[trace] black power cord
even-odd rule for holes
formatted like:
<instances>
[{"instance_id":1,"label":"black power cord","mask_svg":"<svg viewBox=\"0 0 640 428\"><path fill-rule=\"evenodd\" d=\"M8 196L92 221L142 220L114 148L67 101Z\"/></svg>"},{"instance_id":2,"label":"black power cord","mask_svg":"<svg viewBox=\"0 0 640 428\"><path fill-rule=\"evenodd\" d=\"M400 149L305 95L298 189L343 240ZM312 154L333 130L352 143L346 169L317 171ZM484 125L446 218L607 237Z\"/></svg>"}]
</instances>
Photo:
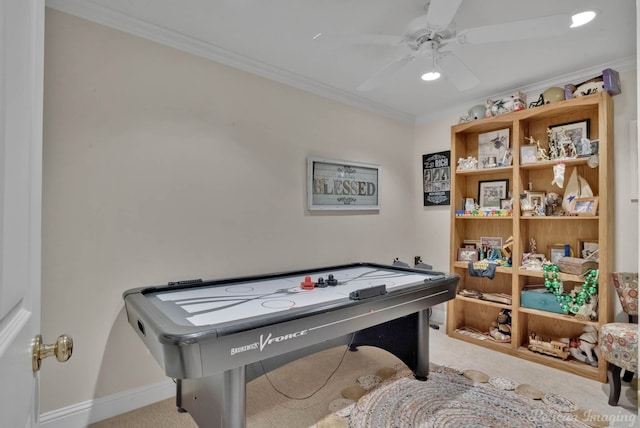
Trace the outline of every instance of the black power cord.
<instances>
[{"instance_id":1,"label":"black power cord","mask_svg":"<svg viewBox=\"0 0 640 428\"><path fill-rule=\"evenodd\" d=\"M355 333L353 333L350 342L346 347L337 366L335 368L327 378L322 385L321 385L314 391L308 395L301 397L295 397L291 396L277 388L269 377L261 361L260 360L260 365L263 371L265 378L276 392L285 397L292 400L305 400L312 397L325 387L336 373L342 365L346 356L347 352L350 348L353 341L355 337Z\"/></svg>"}]
</instances>

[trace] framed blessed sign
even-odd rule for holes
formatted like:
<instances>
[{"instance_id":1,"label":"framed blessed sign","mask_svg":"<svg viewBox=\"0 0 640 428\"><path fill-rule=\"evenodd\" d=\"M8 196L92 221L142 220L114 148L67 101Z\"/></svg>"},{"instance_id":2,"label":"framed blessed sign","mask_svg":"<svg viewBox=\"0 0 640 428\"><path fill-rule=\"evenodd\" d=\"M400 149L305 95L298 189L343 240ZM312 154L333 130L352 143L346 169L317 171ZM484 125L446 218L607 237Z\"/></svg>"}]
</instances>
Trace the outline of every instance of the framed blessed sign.
<instances>
[{"instance_id":1,"label":"framed blessed sign","mask_svg":"<svg viewBox=\"0 0 640 428\"><path fill-rule=\"evenodd\" d=\"M380 210L380 190L379 188L381 169L379 165L357 162L325 159L310 157L307 160L307 197L309 210Z\"/></svg>"}]
</instances>

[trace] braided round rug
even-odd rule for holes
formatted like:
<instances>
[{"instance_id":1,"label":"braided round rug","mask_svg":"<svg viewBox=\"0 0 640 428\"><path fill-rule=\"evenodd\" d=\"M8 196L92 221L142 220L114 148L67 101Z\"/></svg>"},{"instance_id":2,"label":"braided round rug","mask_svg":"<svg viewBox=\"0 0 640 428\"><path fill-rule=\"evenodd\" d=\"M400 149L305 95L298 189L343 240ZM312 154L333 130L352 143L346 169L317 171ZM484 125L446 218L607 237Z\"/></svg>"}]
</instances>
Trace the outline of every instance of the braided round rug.
<instances>
[{"instance_id":1,"label":"braided round rug","mask_svg":"<svg viewBox=\"0 0 640 428\"><path fill-rule=\"evenodd\" d=\"M534 400L510 390L495 387L489 383L476 383L454 370L443 367L430 372L428 381L419 381L410 376L394 377L363 397L352 407L348 422L348 427L498 427L587 427L590 426L576 419L573 413L560 411L539 400Z\"/></svg>"}]
</instances>

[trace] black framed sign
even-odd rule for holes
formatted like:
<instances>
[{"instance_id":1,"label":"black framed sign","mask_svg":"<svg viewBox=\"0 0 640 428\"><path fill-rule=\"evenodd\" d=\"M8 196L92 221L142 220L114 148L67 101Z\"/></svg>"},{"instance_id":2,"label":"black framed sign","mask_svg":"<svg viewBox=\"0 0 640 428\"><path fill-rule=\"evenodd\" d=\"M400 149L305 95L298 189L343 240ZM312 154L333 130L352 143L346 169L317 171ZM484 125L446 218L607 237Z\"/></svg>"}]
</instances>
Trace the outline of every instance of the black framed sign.
<instances>
[{"instance_id":1,"label":"black framed sign","mask_svg":"<svg viewBox=\"0 0 640 428\"><path fill-rule=\"evenodd\" d=\"M450 205L451 176L450 173L450 161L451 151L441 152L423 155L423 179L424 201L424 206L445 205Z\"/></svg>"},{"instance_id":2,"label":"black framed sign","mask_svg":"<svg viewBox=\"0 0 640 428\"><path fill-rule=\"evenodd\" d=\"M308 210L380 210L380 179L381 169L379 165L357 162L325 159L311 157L307 158L307 186Z\"/></svg>"}]
</instances>

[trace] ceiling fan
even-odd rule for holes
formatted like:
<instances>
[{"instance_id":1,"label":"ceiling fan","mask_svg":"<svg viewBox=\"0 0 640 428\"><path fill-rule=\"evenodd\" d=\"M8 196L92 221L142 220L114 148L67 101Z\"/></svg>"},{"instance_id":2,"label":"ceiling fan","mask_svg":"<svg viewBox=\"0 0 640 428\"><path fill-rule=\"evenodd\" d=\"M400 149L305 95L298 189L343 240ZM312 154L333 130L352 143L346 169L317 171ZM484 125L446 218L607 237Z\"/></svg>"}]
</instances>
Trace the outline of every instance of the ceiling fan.
<instances>
[{"instance_id":1,"label":"ceiling fan","mask_svg":"<svg viewBox=\"0 0 640 428\"><path fill-rule=\"evenodd\" d=\"M410 62L419 59L431 59L432 76L440 77L435 69L440 69L459 91L471 89L479 83L479 79L472 72L454 53L450 48L452 44L468 45L529 39L561 35L569 31L572 21L572 14L562 14L478 27L456 31L454 23L454 19L462 0L429 0L426 5L427 13L412 20L403 36L371 35L363 35L358 38L360 43L404 46L408 48L408 52L390 62L377 71L357 87L357 91L370 91L378 86Z\"/></svg>"}]
</instances>

